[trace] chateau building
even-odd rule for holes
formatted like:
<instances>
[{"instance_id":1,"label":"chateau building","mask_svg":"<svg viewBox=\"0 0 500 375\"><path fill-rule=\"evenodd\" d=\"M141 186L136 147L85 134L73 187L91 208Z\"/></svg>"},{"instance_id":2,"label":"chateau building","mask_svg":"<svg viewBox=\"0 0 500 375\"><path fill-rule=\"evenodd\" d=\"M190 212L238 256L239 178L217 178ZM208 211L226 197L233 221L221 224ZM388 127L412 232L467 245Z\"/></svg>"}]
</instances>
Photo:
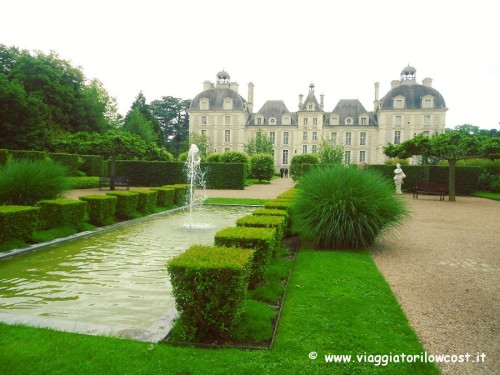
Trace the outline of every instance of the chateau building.
<instances>
[{"instance_id":1,"label":"chateau building","mask_svg":"<svg viewBox=\"0 0 500 375\"><path fill-rule=\"evenodd\" d=\"M298 110L294 112L290 111L282 100L268 100L258 111L254 113L254 85L249 82L247 100L238 93L239 85L231 81L228 73L224 71L218 72L215 84L209 81L203 82L203 91L193 98L189 112L189 132L207 136L212 152L244 151L244 145L259 132L263 132L273 143L275 164L277 168L289 166L293 155L316 152L323 138L335 145L344 145L344 163L383 164L386 158L382 148L389 143L398 144L420 133L431 135L437 132L443 132L445 128L446 103L443 97L436 89L432 88L432 79L426 77L421 84L417 83L415 68L408 66L401 71L400 80L391 81L391 88L383 97L379 98L379 82L375 83L374 108L369 112L358 99L341 99L331 111L324 110L324 94L319 95L319 102L315 92L315 86L311 83L307 97L298 95Z\"/></svg>"}]
</instances>

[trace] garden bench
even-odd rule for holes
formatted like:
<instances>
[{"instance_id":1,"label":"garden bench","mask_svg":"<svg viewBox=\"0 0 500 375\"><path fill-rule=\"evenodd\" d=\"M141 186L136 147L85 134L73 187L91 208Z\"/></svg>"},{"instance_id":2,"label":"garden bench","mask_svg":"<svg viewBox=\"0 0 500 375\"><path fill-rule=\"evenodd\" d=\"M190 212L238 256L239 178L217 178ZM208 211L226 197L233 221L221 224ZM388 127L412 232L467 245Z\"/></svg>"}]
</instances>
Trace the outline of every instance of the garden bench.
<instances>
[{"instance_id":1,"label":"garden bench","mask_svg":"<svg viewBox=\"0 0 500 375\"><path fill-rule=\"evenodd\" d=\"M413 199L418 199L418 195L420 194L435 195L439 195L440 201L444 201L447 194L447 187L445 184L430 182L425 183L419 183L413 187Z\"/></svg>"},{"instance_id":2,"label":"garden bench","mask_svg":"<svg viewBox=\"0 0 500 375\"><path fill-rule=\"evenodd\" d=\"M126 187L126 190L129 190L129 181L127 177L123 176L115 176L115 187L121 186L122 187ZM99 190L102 190L103 187L110 187L111 179L110 177L101 176L100 178L99 176Z\"/></svg>"}]
</instances>

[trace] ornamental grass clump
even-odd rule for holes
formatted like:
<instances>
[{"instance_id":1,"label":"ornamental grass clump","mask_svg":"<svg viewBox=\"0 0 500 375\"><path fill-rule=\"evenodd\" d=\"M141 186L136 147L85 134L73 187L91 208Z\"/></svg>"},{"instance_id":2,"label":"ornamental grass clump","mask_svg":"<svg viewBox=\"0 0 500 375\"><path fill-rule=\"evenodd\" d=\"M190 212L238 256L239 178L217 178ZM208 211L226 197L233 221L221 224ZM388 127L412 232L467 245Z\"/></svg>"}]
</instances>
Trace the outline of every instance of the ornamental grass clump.
<instances>
[{"instance_id":1,"label":"ornamental grass clump","mask_svg":"<svg viewBox=\"0 0 500 375\"><path fill-rule=\"evenodd\" d=\"M55 199L60 197L63 193L69 189L69 179L66 177L67 171L65 167L55 162L39 160L30 160L23 159L15 161L10 161L4 167L0 169L0 204L21 205L35 205L38 201L46 199Z\"/></svg>"},{"instance_id":2,"label":"ornamental grass clump","mask_svg":"<svg viewBox=\"0 0 500 375\"><path fill-rule=\"evenodd\" d=\"M379 234L383 231L400 224L404 218L408 216L408 211L401 197L396 195L393 183L378 173L352 168L345 168L341 166L327 166L311 169L301 180L292 208L293 221L297 224L302 235L315 241L319 247L333 249L358 249L367 247L372 245Z\"/></svg>"}]
</instances>

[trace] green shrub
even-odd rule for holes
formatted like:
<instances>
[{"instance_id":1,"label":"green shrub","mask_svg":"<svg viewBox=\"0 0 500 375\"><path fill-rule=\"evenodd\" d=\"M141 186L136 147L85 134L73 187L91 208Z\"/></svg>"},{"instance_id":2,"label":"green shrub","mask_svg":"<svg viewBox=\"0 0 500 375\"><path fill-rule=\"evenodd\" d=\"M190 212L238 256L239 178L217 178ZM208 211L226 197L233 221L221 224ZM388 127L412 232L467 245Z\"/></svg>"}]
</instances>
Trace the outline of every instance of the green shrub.
<instances>
[{"instance_id":1,"label":"green shrub","mask_svg":"<svg viewBox=\"0 0 500 375\"><path fill-rule=\"evenodd\" d=\"M302 171L302 164L319 164L319 159L317 155L313 154L300 154L294 156L291 160L290 169L289 173L294 181L297 181L301 179Z\"/></svg>"},{"instance_id":2,"label":"green shrub","mask_svg":"<svg viewBox=\"0 0 500 375\"><path fill-rule=\"evenodd\" d=\"M276 233L275 229L267 228L235 227L229 227L216 232L214 241L215 245L220 246L233 247L247 249L251 249L255 251L250 279L250 287L254 287L263 281L266 268L273 252L274 254Z\"/></svg>"},{"instance_id":3,"label":"green shrub","mask_svg":"<svg viewBox=\"0 0 500 375\"><path fill-rule=\"evenodd\" d=\"M259 180L259 182L263 180L267 180L267 181L271 180L273 176L275 171L274 164L274 159L272 155L266 154L254 154L250 160L250 171L251 175Z\"/></svg>"},{"instance_id":4,"label":"green shrub","mask_svg":"<svg viewBox=\"0 0 500 375\"><path fill-rule=\"evenodd\" d=\"M99 155L79 155L80 162L79 163L79 170L83 172L88 176L101 176L105 175L103 166L104 164L103 157Z\"/></svg>"},{"instance_id":5,"label":"green shrub","mask_svg":"<svg viewBox=\"0 0 500 375\"><path fill-rule=\"evenodd\" d=\"M204 173L205 187L209 189L236 189L243 190L245 186L246 164L240 163L202 163L201 166L202 173Z\"/></svg>"},{"instance_id":6,"label":"green shrub","mask_svg":"<svg viewBox=\"0 0 500 375\"><path fill-rule=\"evenodd\" d=\"M332 249L358 249L372 245L376 237L381 231L398 224L405 218L408 212L403 200L395 195L393 183L378 173L340 166L313 169L301 179L297 195L292 208L292 214L293 222L305 236L313 240L321 247Z\"/></svg>"},{"instance_id":7,"label":"green shrub","mask_svg":"<svg viewBox=\"0 0 500 375\"><path fill-rule=\"evenodd\" d=\"M217 153L212 153L208 155L207 154L206 161L208 163L217 163L221 162L221 155L223 154Z\"/></svg>"},{"instance_id":8,"label":"green shrub","mask_svg":"<svg viewBox=\"0 0 500 375\"><path fill-rule=\"evenodd\" d=\"M252 250L244 251L240 249L198 245L191 247L183 253L175 257L168 262L167 267L171 282L177 310L181 314L180 317L183 327L188 339L199 341L209 341L215 339L227 337L240 315L248 284L253 252Z\"/></svg>"},{"instance_id":9,"label":"green shrub","mask_svg":"<svg viewBox=\"0 0 500 375\"><path fill-rule=\"evenodd\" d=\"M87 207L87 203L83 201L63 198L64 199L48 200L43 200L38 202L36 206L40 208L39 221L38 229L47 229L59 227L71 227L77 229L83 228L83 225Z\"/></svg>"},{"instance_id":10,"label":"green shrub","mask_svg":"<svg viewBox=\"0 0 500 375\"><path fill-rule=\"evenodd\" d=\"M69 182L66 176L66 169L59 164L50 161L28 160L10 160L4 167L0 169L0 204L27 205L33 205L40 200L49 199L56 199L69 189Z\"/></svg>"},{"instance_id":11,"label":"green shrub","mask_svg":"<svg viewBox=\"0 0 500 375\"><path fill-rule=\"evenodd\" d=\"M49 153L48 155L51 160L60 164L66 167L69 176L77 176L79 167L79 158L77 154L57 153Z\"/></svg>"},{"instance_id":12,"label":"green shrub","mask_svg":"<svg viewBox=\"0 0 500 375\"><path fill-rule=\"evenodd\" d=\"M174 184L185 183L186 179L186 175L184 169L184 163L163 161L148 161L126 160L116 160L116 175L125 176L129 179L130 186L140 186L155 187ZM109 165L107 170L110 170Z\"/></svg>"},{"instance_id":13,"label":"green shrub","mask_svg":"<svg viewBox=\"0 0 500 375\"><path fill-rule=\"evenodd\" d=\"M225 163L239 163L248 164L249 162L249 157L246 153L239 151L227 151L221 154L220 155L220 162Z\"/></svg>"},{"instance_id":14,"label":"green shrub","mask_svg":"<svg viewBox=\"0 0 500 375\"><path fill-rule=\"evenodd\" d=\"M83 196L78 199L87 202L88 211L89 217L89 222L94 225L99 226L104 226L112 224L114 222L114 218L116 211L118 197L109 195L90 195L86 196Z\"/></svg>"},{"instance_id":15,"label":"green shrub","mask_svg":"<svg viewBox=\"0 0 500 375\"><path fill-rule=\"evenodd\" d=\"M249 341L257 343L272 339L273 331L273 320L276 316L276 312L271 309L267 304L253 300L248 300L244 303L240 321L233 330L232 337L240 341Z\"/></svg>"},{"instance_id":16,"label":"green shrub","mask_svg":"<svg viewBox=\"0 0 500 375\"><path fill-rule=\"evenodd\" d=\"M47 157L47 152L43 151L38 151L18 150L10 150L11 155L14 160L21 160L42 161L46 161Z\"/></svg>"},{"instance_id":17,"label":"green shrub","mask_svg":"<svg viewBox=\"0 0 500 375\"><path fill-rule=\"evenodd\" d=\"M121 220L126 220L134 218L138 216L137 211L138 202L139 198L139 194L134 192L126 191L113 191L111 192L107 192L106 195L115 196L117 197L116 210L116 217Z\"/></svg>"},{"instance_id":18,"label":"green shrub","mask_svg":"<svg viewBox=\"0 0 500 375\"><path fill-rule=\"evenodd\" d=\"M174 203L175 193L175 188L173 187L162 187L156 188L154 187L150 189L153 190L157 192L157 201L156 205L160 207L172 207Z\"/></svg>"},{"instance_id":19,"label":"green shrub","mask_svg":"<svg viewBox=\"0 0 500 375\"><path fill-rule=\"evenodd\" d=\"M153 190L142 190L136 189L131 191L139 194L137 206L137 211L144 213L149 214L154 212L156 206L157 196L157 192Z\"/></svg>"},{"instance_id":20,"label":"green shrub","mask_svg":"<svg viewBox=\"0 0 500 375\"><path fill-rule=\"evenodd\" d=\"M174 188L175 190L174 201L174 205L178 206L182 206L185 205L187 200L188 194L189 185L185 184L176 184L172 185L166 185L162 187L169 188Z\"/></svg>"},{"instance_id":21,"label":"green shrub","mask_svg":"<svg viewBox=\"0 0 500 375\"><path fill-rule=\"evenodd\" d=\"M276 237L275 239L277 247L282 241L284 236L285 224L285 217L281 216L274 216L252 215L247 215L247 216L240 218L236 221L236 226L243 227L273 228L276 232Z\"/></svg>"},{"instance_id":22,"label":"green shrub","mask_svg":"<svg viewBox=\"0 0 500 375\"><path fill-rule=\"evenodd\" d=\"M260 208L253 211L252 210L252 215L260 215L279 216L284 218L284 226L285 230L284 232L284 236L288 235L290 226L290 222L289 215L287 211L282 209L268 208Z\"/></svg>"},{"instance_id":23,"label":"green shrub","mask_svg":"<svg viewBox=\"0 0 500 375\"><path fill-rule=\"evenodd\" d=\"M466 166L461 167L456 167L455 172L455 190L457 195L469 195L478 190L479 182L479 177L481 173L480 167ZM429 166L429 181L448 185L449 181L449 166Z\"/></svg>"},{"instance_id":24,"label":"green shrub","mask_svg":"<svg viewBox=\"0 0 500 375\"><path fill-rule=\"evenodd\" d=\"M264 205L264 208L269 209L274 209L287 211L289 214L292 204L293 200L286 200L275 199L267 201Z\"/></svg>"},{"instance_id":25,"label":"green shrub","mask_svg":"<svg viewBox=\"0 0 500 375\"><path fill-rule=\"evenodd\" d=\"M33 233L37 225L40 210L38 207L24 206L17 206L0 206L0 242L16 239L19 239L27 242L31 241Z\"/></svg>"},{"instance_id":26,"label":"green shrub","mask_svg":"<svg viewBox=\"0 0 500 375\"><path fill-rule=\"evenodd\" d=\"M88 189L95 188L99 187L99 177L68 177L68 178L70 189Z\"/></svg>"}]
</instances>

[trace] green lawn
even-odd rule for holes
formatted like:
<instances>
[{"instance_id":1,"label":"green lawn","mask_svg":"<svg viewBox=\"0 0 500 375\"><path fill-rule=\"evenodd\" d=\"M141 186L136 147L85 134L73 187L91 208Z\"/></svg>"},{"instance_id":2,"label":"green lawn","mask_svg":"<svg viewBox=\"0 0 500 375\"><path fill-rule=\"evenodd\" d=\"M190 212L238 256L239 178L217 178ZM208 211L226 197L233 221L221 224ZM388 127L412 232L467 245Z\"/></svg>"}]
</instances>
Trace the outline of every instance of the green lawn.
<instances>
[{"instance_id":1,"label":"green lawn","mask_svg":"<svg viewBox=\"0 0 500 375\"><path fill-rule=\"evenodd\" d=\"M495 200L500 200L500 193L486 192L476 192L472 194L473 196L485 198Z\"/></svg>"},{"instance_id":2,"label":"green lawn","mask_svg":"<svg viewBox=\"0 0 500 375\"><path fill-rule=\"evenodd\" d=\"M269 350L248 350L226 349L214 350L149 344L120 339L79 335L25 327L0 324L0 374L222 374L431 374L440 374L433 364L411 363L391 363L384 367L368 363L358 363L354 357L351 363L325 363L325 355L332 354L420 354L423 349L386 282L378 271L369 253L365 252L330 252L301 249L297 255L286 298L274 347ZM318 359L309 359L309 352L318 352Z\"/></svg>"},{"instance_id":3,"label":"green lawn","mask_svg":"<svg viewBox=\"0 0 500 375\"><path fill-rule=\"evenodd\" d=\"M214 197L212 198L208 198L202 202L205 204L227 204L248 205L262 205L268 200L266 199L244 198L218 198Z\"/></svg>"}]
</instances>

